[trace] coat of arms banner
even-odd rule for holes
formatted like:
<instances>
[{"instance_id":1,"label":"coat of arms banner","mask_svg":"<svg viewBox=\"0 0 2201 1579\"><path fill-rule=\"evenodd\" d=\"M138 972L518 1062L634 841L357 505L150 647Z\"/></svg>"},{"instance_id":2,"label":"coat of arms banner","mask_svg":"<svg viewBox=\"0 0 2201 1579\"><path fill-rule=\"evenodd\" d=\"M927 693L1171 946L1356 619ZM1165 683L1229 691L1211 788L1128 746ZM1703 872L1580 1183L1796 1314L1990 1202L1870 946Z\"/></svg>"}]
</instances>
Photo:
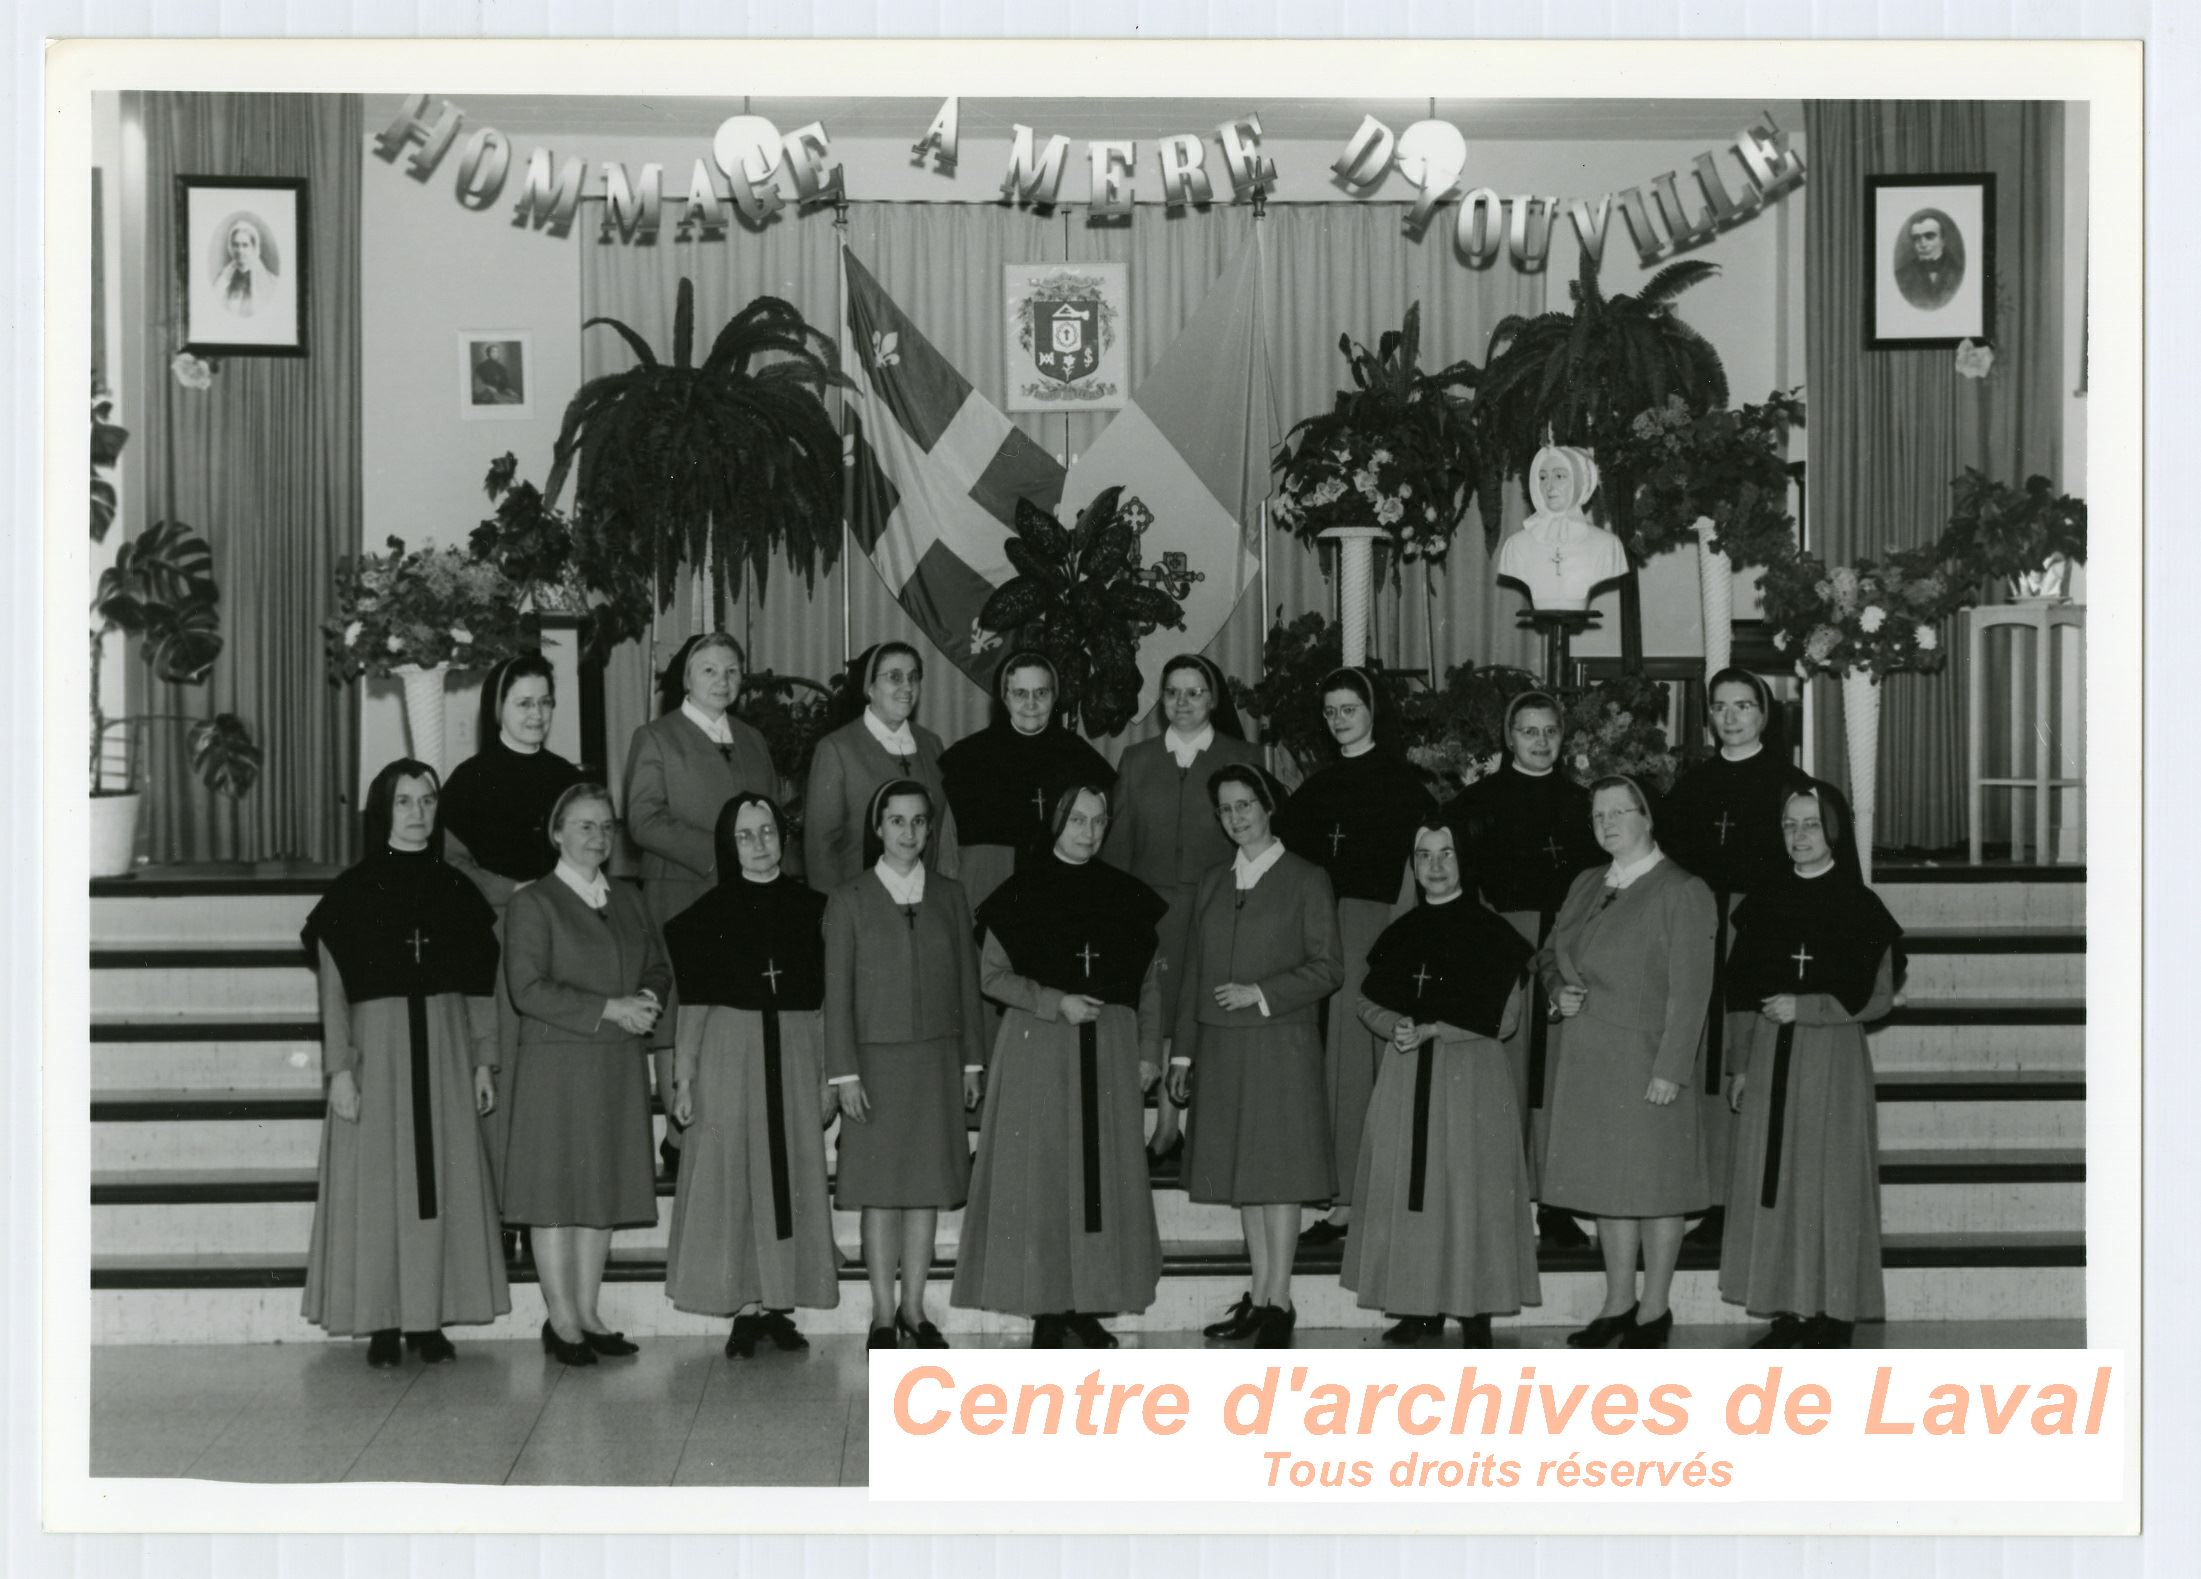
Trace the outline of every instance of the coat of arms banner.
<instances>
[{"instance_id":1,"label":"coat of arms banner","mask_svg":"<svg viewBox=\"0 0 2201 1579\"><path fill-rule=\"evenodd\" d=\"M1011 411L1113 410L1123 408L1129 397L1126 361L1127 304L1126 264L1011 263L1004 266L1007 331L1006 408Z\"/></svg>"}]
</instances>

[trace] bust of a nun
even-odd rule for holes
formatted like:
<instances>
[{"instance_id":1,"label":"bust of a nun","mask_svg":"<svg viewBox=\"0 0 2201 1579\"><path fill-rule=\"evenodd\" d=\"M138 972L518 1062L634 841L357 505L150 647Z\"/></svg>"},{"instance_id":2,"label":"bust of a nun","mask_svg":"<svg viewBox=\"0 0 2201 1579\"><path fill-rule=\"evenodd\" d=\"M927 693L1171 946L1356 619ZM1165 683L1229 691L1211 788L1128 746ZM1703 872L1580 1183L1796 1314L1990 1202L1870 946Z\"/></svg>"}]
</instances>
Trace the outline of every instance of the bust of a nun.
<instances>
[{"instance_id":1,"label":"bust of a nun","mask_svg":"<svg viewBox=\"0 0 2201 1579\"><path fill-rule=\"evenodd\" d=\"M1520 529L1502 543L1497 560L1497 575L1525 585L1537 610L1582 610L1596 585L1627 574L1626 553L1619 539L1588 519L1582 510L1598 485L1598 468L1588 451L1570 446L1547 446L1537 452L1530 472L1531 496L1536 508Z\"/></svg>"}]
</instances>

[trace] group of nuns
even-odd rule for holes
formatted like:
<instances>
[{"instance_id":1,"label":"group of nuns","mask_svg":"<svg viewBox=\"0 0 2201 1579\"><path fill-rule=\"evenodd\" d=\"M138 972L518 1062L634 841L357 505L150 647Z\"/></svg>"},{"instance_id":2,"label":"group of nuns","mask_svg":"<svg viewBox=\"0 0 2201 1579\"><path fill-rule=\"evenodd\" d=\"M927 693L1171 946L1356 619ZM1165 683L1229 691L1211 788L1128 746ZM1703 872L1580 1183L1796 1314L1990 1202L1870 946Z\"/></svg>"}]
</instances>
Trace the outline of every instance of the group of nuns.
<instances>
[{"instance_id":1,"label":"group of nuns","mask_svg":"<svg viewBox=\"0 0 2201 1579\"><path fill-rule=\"evenodd\" d=\"M1688 1218L1719 1239L1722 1295L1773 1322L1761 1346L1839 1346L1883 1311L1873 1082L1862 1025L1888 1012L1901 972L1900 930L1862 881L1842 798L1762 745L1770 698L1755 676L1727 669L1709 687L1718 750L1660 804L1627 777L1579 788L1565 771L1562 709L1541 691L1513 699L1501 766L1440 809L1391 740L1369 676L1343 668L1321 682L1337 758L1286 798L1242 735L1222 672L1202 656L1173 658L1159 677L1164 730L1108 763L1056 716L1057 673L1040 653L1016 651L997 668L993 721L949 750L917 720L924 665L908 644L883 642L856 663L863 711L818 742L804 794L799 879L765 741L733 711L747 663L737 642L713 632L683 646L626 761L624 829L642 853L639 888L604 871L621 825L608 790L548 748L556 681L539 654L505 662L483 687L481 749L449 777L402 758L376 775L364 806L365 856L333 882L302 935L320 982L328 1105L303 1313L335 1335L367 1335L370 1366L453 1359L445 1326L489 1322L510 1309L503 1230L527 1233L546 1308L542 1347L568 1367L638 1351L598 1308L613 1231L656 1224L659 1168L673 1181L664 1292L679 1310L730 1318L729 1357L807 1347L792 1313L839 1303L831 1206L859 1213L874 1348L946 1346L925 1305L940 1211L964 1208L951 1302L1029 1319L1034 1347L1113 1347L1102 1317L1147 1310L1163 1268L1152 1181L1175 1170L1191 1200L1239 1208L1251 1285L1205 1335L1288 1347L1303 1208L1329 1207L1305 1238L1343 1244L1341 1278L1396 1342L1491 1343L1491 1317L1540 1304L1536 1241L1583 1244L1577 1217L1595 1218L1607 1297L1573 1345L1662 1347L1673 1325L1668 1297ZM652 1156L652 1083L667 1132Z\"/></svg>"}]
</instances>

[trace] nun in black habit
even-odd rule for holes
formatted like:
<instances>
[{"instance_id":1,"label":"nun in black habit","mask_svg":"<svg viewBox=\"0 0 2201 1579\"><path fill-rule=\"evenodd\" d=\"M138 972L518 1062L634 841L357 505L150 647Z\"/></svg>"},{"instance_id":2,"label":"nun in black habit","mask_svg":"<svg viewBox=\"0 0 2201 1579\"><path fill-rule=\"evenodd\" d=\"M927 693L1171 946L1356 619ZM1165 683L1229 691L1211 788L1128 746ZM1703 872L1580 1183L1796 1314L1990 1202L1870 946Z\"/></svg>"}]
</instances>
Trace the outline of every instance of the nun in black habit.
<instances>
[{"instance_id":1,"label":"nun in black habit","mask_svg":"<svg viewBox=\"0 0 2201 1579\"><path fill-rule=\"evenodd\" d=\"M510 1308L490 1170L476 1118L493 1104L497 1037L492 991L498 960L494 913L471 882L441 859L437 775L424 763L400 758L376 774L364 810L366 856L338 877L307 919L301 940L320 977L323 1067L330 1083L303 1303L304 1317L336 1335L370 1334L369 1364L392 1367L401 1361L400 1337L430 1364L455 1357L443 1325L488 1323Z\"/></svg>"}]
</instances>

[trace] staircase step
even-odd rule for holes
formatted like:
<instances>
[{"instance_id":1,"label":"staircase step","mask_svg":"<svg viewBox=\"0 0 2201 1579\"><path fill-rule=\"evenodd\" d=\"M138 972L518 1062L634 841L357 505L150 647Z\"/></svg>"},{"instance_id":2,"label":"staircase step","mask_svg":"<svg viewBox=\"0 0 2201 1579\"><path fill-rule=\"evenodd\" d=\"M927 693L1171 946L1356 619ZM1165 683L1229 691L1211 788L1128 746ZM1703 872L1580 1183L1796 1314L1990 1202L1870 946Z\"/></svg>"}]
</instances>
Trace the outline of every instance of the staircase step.
<instances>
[{"instance_id":1,"label":"staircase step","mask_svg":"<svg viewBox=\"0 0 2201 1579\"><path fill-rule=\"evenodd\" d=\"M322 1030L318 1018L276 1013L253 1014L200 1012L156 1014L139 1011L126 1015L94 1015L90 1029L91 1042L169 1043L196 1042L236 1043L278 1041L320 1043Z\"/></svg>"},{"instance_id":2,"label":"staircase step","mask_svg":"<svg viewBox=\"0 0 2201 1579\"><path fill-rule=\"evenodd\" d=\"M287 944L295 950L306 917L327 886L327 878L300 878L247 883L197 883L127 878L95 881L90 892L90 938L96 948L157 948L187 937L200 947L263 947Z\"/></svg>"},{"instance_id":3,"label":"staircase step","mask_svg":"<svg viewBox=\"0 0 2201 1579\"><path fill-rule=\"evenodd\" d=\"M1876 871L1873 887L1905 929L1988 927L2084 927L2086 898L2083 867L2033 868L2020 875L1969 877L1953 875L1963 869Z\"/></svg>"},{"instance_id":4,"label":"staircase step","mask_svg":"<svg viewBox=\"0 0 2201 1579\"><path fill-rule=\"evenodd\" d=\"M100 1042L92 1047L91 1078L93 1094L122 1091L172 1091L257 1089L270 1091L323 1090L322 1049L317 1033L313 1039L215 1042Z\"/></svg>"},{"instance_id":5,"label":"staircase step","mask_svg":"<svg viewBox=\"0 0 2201 1579\"><path fill-rule=\"evenodd\" d=\"M1882 1075L1900 1071L2046 1072L2084 1073L2086 1032L2083 1024L1883 1023L1869 1029L1869 1043L1874 1066Z\"/></svg>"},{"instance_id":6,"label":"staircase step","mask_svg":"<svg viewBox=\"0 0 2201 1579\"><path fill-rule=\"evenodd\" d=\"M304 1018L318 1015L319 987L315 976L296 958L277 961L273 951L267 951L261 964L159 964L95 968L89 983L93 1017L116 1019L183 1014L283 1015ZM197 951L210 958L223 954L234 959L250 951Z\"/></svg>"}]
</instances>

